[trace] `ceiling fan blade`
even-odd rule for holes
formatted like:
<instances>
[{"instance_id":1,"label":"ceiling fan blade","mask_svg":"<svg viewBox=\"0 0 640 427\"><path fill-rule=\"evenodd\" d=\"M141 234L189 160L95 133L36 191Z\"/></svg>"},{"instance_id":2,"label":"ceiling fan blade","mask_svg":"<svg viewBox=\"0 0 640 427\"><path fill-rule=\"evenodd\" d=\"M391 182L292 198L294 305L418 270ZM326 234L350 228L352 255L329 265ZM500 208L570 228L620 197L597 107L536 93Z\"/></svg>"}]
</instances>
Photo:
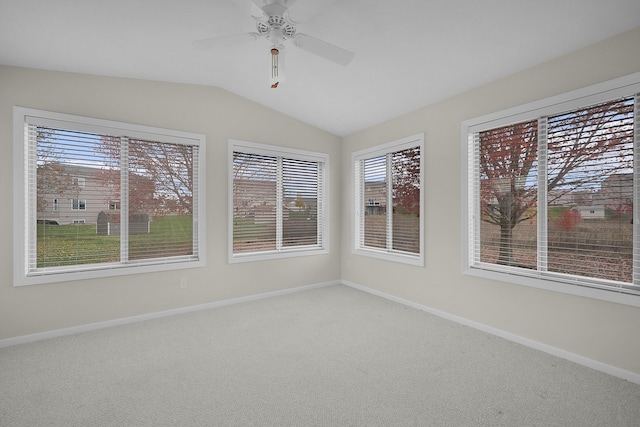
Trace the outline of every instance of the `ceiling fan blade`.
<instances>
[{"instance_id":1,"label":"ceiling fan blade","mask_svg":"<svg viewBox=\"0 0 640 427\"><path fill-rule=\"evenodd\" d=\"M287 8L291 8L287 12L287 18L296 25L309 21L316 15L329 8L329 7L338 0L311 0L296 2L296 0L285 0ZM293 6L294 2L296 6Z\"/></svg>"},{"instance_id":2,"label":"ceiling fan blade","mask_svg":"<svg viewBox=\"0 0 640 427\"><path fill-rule=\"evenodd\" d=\"M232 46L239 44L257 40L261 36L257 33L250 32L248 33L244 33L229 35L194 41L192 45L201 50L207 50Z\"/></svg>"},{"instance_id":3,"label":"ceiling fan blade","mask_svg":"<svg viewBox=\"0 0 640 427\"><path fill-rule=\"evenodd\" d=\"M355 55L354 53L306 34L298 33L293 38L294 44L302 49L331 61L340 65L345 66L351 62Z\"/></svg>"},{"instance_id":4,"label":"ceiling fan blade","mask_svg":"<svg viewBox=\"0 0 640 427\"><path fill-rule=\"evenodd\" d=\"M259 21L263 21L268 19L268 17L262 9L265 4L265 2L261 0L232 0L237 7L250 16Z\"/></svg>"}]
</instances>

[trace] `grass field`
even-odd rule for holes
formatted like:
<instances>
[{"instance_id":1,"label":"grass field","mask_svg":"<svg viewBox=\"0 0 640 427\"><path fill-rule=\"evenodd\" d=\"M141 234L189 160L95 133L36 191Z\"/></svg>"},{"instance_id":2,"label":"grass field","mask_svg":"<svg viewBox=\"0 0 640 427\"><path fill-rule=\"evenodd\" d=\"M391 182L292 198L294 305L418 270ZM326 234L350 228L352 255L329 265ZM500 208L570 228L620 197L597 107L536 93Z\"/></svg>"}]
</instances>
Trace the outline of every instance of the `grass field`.
<instances>
[{"instance_id":1,"label":"grass field","mask_svg":"<svg viewBox=\"0 0 640 427\"><path fill-rule=\"evenodd\" d=\"M97 235L95 225L60 225L38 224L37 233L37 268L84 264L120 262L120 236ZM135 260L191 254L193 245L192 230L192 216L160 216L150 223L150 233L130 235L128 248L129 252L129 260Z\"/></svg>"},{"instance_id":2,"label":"grass field","mask_svg":"<svg viewBox=\"0 0 640 427\"><path fill-rule=\"evenodd\" d=\"M255 220L251 218L234 218L233 243L233 249L234 253L274 250L276 249L276 231L275 220L270 223L255 223ZM317 218L306 212L290 213L288 219L284 220L282 226L282 245L285 247L312 245L318 244L317 227Z\"/></svg>"},{"instance_id":3,"label":"grass field","mask_svg":"<svg viewBox=\"0 0 640 427\"><path fill-rule=\"evenodd\" d=\"M420 253L420 220L418 216L393 213L393 236L392 249L412 253ZM386 248L386 235L387 219L386 215L366 215L364 226L364 245L369 247L380 248Z\"/></svg>"},{"instance_id":4,"label":"grass field","mask_svg":"<svg viewBox=\"0 0 640 427\"><path fill-rule=\"evenodd\" d=\"M548 254L547 263L549 271L618 281L628 283L632 283L633 257L633 227L629 217L613 218L609 215L602 219L584 219L571 228L564 227L558 222L560 215L550 216L548 231ZM513 231L513 265L524 268L537 269L537 219L518 224ZM500 243L500 226L483 222L481 226L481 261L494 264L498 262Z\"/></svg>"}]
</instances>

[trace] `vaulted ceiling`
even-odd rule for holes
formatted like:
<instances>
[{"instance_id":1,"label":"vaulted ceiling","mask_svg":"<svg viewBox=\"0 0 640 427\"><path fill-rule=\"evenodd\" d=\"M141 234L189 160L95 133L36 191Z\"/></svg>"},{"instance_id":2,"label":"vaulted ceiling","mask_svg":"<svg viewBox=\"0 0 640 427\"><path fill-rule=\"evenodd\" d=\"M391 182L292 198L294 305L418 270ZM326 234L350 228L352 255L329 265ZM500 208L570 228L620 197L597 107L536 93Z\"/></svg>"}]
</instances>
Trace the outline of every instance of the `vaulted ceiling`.
<instances>
[{"instance_id":1,"label":"vaulted ceiling","mask_svg":"<svg viewBox=\"0 0 640 427\"><path fill-rule=\"evenodd\" d=\"M338 135L343 136L634 28L640 25L640 1L636 0L299 0L278 0L290 3L291 18L299 22L297 30L356 53L352 62L344 67L296 47L291 40L285 41L286 79L275 90L269 86L270 42L265 39L221 46L205 51L194 48L193 41L215 37L256 31L256 21L249 16L250 0L0 0L0 64L103 75L217 86Z\"/></svg>"}]
</instances>

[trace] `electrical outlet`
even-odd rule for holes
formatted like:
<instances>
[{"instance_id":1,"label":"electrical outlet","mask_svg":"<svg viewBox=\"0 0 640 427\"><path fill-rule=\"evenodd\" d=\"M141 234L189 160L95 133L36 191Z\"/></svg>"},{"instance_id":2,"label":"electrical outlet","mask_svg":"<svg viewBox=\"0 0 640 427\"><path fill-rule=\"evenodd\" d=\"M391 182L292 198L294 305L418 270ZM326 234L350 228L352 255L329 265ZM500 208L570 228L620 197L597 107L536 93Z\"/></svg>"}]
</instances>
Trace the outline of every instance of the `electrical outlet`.
<instances>
[{"instance_id":1,"label":"electrical outlet","mask_svg":"<svg viewBox=\"0 0 640 427\"><path fill-rule=\"evenodd\" d=\"M180 289L186 289L187 287L187 279L185 278L181 278L179 284Z\"/></svg>"}]
</instances>

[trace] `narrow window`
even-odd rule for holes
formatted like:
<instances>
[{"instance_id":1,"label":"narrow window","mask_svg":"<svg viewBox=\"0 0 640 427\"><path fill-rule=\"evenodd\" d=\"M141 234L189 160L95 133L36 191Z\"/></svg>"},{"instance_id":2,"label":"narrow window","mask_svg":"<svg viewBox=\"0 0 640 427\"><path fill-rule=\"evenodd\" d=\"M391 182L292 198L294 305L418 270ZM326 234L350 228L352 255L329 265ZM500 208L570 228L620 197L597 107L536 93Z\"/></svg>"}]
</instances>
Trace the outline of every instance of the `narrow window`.
<instances>
[{"instance_id":1,"label":"narrow window","mask_svg":"<svg viewBox=\"0 0 640 427\"><path fill-rule=\"evenodd\" d=\"M73 199L72 201L72 205L71 209L74 210L86 210L86 200L84 199Z\"/></svg>"},{"instance_id":2,"label":"narrow window","mask_svg":"<svg viewBox=\"0 0 640 427\"><path fill-rule=\"evenodd\" d=\"M422 231L423 215L423 135L417 135L402 140L354 153L355 210L354 225L354 250L360 254L415 264L423 265L423 235Z\"/></svg>"}]
</instances>

